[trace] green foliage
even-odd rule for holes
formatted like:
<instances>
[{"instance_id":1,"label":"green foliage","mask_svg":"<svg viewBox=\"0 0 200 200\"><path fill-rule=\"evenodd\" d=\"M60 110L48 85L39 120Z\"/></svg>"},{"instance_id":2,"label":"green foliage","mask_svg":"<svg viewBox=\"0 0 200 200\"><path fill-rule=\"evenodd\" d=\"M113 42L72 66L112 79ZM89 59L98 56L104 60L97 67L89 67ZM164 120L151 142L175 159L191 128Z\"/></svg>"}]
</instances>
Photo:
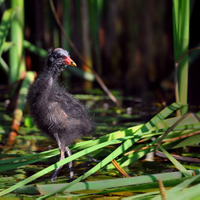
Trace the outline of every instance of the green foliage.
<instances>
[{"instance_id":1,"label":"green foliage","mask_svg":"<svg viewBox=\"0 0 200 200\"><path fill-rule=\"evenodd\" d=\"M179 109L183 106L174 102L173 104L163 110L149 121L149 122L143 125L129 128L122 131L118 131L107 135L95 140L91 140L73 145L70 148L73 150L80 150L80 151L67 158L52 165L22 181L4 191L0 193L0 195L4 195L38 178L60 166L67 163L72 160L76 159L79 157L102 148L106 146L116 144L120 144L114 151L107 156L99 163L87 172L70 183L62 187L55 191L49 193L41 198L45 198L52 195L63 191L70 188L87 177L101 169L114 159L132 148L135 143L139 140L146 137L148 138L154 135L161 134L169 128L168 122L163 120L172 113L178 109ZM1 168L2 170L6 170L13 165L14 168L35 162L44 159L57 155L60 152L56 151L48 151L40 154L18 158L11 160L0 161L0 164L3 164ZM141 152L143 152L142 156L149 152L144 150L139 152L135 152L132 156L123 157L122 167L124 162L128 166L133 162L141 157ZM199 123L192 125L188 126L187 121L175 128L170 137L172 137L173 133L181 132L189 128L193 131L196 129L199 129L200 125ZM176 167L180 168L186 175L190 176L186 170L181 169L183 166L176 161L174 163ZM163 126L166 128L159 129L155 129L156 124L158 126ZM159 137L157 140L147 145L152 146L153 143L158 141ZM150 151L152 151L154 149L153 145ZM14 161L16 164L9 164ZM196 123L195 118L192 122ZM182 125L186 123L187 125ZM20 160L24 160L23 162Z\"/></svg>"},{"instance_id":2,"label":"green foliage","mask_svg":"<svg viewBox=\"0 0 200 200\"><path fill-rule=\"evenodd\" d=\"M9 71L9 69L7 65L1 56L3 52L8 50L8 49L14 44L10 42L8 43L6 42L6 38L11 25L11 22L13 18L16 13L16 10L12 9L9 9L5 11L2 18L0 26L0 65L4 72L8 75Z\"/></svg>"},{"instance_id":3,"label":"green foliage","mask_svg":"<svg viewBox=\"0 0 200 200\"><path fill-rule=\"evenodd\" d=\"M89 0L89 8L90 6L89 15L90 29L92 38L92 42L95 44L93 44L95 53L97 58L97 68L98 74L102 74L101 63L101 56L99 40L100 21L101 17L102 9L104 1L100 0Z\"/></svg>"},{"instance_id":4,"label":"green foliage","mask_svg":"<svg viewBox=\"0 0 200 200\"><path fill-rule=\"evenodd\" d=\"M24 121L26 127L30 128L33 127L34 123L32 118L30 117L26 117L25 119L25 123Z\"/></svg>"},{"instance_id":5,"label":"green foliage","mask_svg":"<svg viewBox=\"0 0 200 200\"><path fill-rule=\"evenodd\" d=\"M190 10L190 1L186 0L173 0L173 23L174 43L174 52L175 62L178 62L176 65L175 69L177 74L174 76L177 76L176 91L176 101L179 103L183 104L187 104L188 86L188 55L186 55L181 59L180 63L179 63L178 59L185 53L188 51L189 45L189 30ZM180 111L179 115L183 115L187 113L188 107L184 106Z\"/></svg>"},{"instance_id":6,"label":"green foliage","mask_svg":"<svg viewBox=\"0 0 200 200\"><path fill-rule=\"evenodd\" d=\"M185 175L183 176L190 177L191 177L191 174L189 174L183 165L182 165L173 157L160 145L159 146L159 147L165 154L169 159L176 167L178 169Z\"/></svg>"},{"instance_id":7,"label":"green foliage","mask_svg":"<svg viewBox=\"0 0 200 200\"><path fill-rule=\"evenodd\" d=\"M16 15L11 22L10 35L10 39L15 45L10 48L9 55L9 64L10 68L9 73L9 83L11 84L18 80L22 72L23 72L26 70L24 53L23 40L24 42L24 0L11 0L11 5L12 9L17 9L17 11Z\"/></svg>"}]
</instances>

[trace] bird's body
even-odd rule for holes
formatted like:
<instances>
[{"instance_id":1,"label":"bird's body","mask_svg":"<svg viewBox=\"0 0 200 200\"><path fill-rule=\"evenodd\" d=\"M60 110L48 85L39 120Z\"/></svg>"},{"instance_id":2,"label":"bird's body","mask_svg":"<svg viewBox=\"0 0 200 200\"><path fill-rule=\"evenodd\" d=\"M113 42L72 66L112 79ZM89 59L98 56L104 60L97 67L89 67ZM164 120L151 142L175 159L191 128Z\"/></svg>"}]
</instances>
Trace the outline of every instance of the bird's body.
<instances>
[{"instance_id":1,"label":"bird's body","mask_svg":"<svg viewBox=\"0 0 200 200\"><path fill-rule=\"evenodd\" d=\"M67 51L60 48L49 50L49 54L47 60L47 66L45 70L38 77L32 85L29 90L27 98L30 112L34 119L39 129L46 134L56 141L60 150L61 155L60 160L64 159L64 152L66 152L70 157L71 153L67 146L77 139L85 135L89 134L93 131L95 127L83 105L79 101L74 98L68 93L58 84L57 79L59 74L63 69L65 65L76 65L69 57L67 62L64 61L59 63L58 61L62 59L64 60L68 55ZM62 167L56 169L52 178L54 182L61 168ZM73 178L72 164L73 163L69 164L70 170L70 178ZM56 55L59 54L59 57Z\"/></svg>"}]
</instances>

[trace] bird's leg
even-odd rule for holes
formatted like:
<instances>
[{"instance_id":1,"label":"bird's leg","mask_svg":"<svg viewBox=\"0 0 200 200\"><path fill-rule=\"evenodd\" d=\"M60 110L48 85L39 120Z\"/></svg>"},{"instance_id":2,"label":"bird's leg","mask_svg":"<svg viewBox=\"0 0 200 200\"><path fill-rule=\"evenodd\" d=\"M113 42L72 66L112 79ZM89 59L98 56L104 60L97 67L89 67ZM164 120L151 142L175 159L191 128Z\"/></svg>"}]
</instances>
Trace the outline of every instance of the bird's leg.
<instances>
[{"instance_id":1,"label":"bird's leg","mask_svg":"<svg viewBox=\"0 0 200 200\"><path fill-rule=\"evenodd\" d=\"M52 182L56 182L57 175L58 175L63 166L63 165L59 167L55 169L55 170L52 176L51 180ZM60 150L60 160L59 161L63 160L65 158L65 154L64 156L65 153L64 150Z\"/></svg>"},{"instance_id":2,"label":"bird's leg","mask_svg":"<svg viewBox=\"0 0 200 200\"><path fill-rule=\"evenodd\" d=\"M61 144L60 140L57 133L55 133L54 136L57 142L60 152L60 161L64 159L65 157L65 151ZM60 170L62 169L63 165L59 167L55 169L55 170L51 179L52 182L55 182L58 174L59 174Z\"/></svg>"},{"instance_id":3,"label":"bird's leg","mask_svg":"<svg viewBox=\"0 0 200 200\"><path fill-rule=\"evenodd\" d=\"M70 175L70 181L72 181L74 177L74 173L72 167L73 163L72 165L72 161L71 161L68 163ZM71 152L71 151L66 145L65 149L66 153L67 153L68 157L72 155Z\"/></svg>"},{"instance_id":4,"label":"bird's leg","mask_svg":"<svg viewBox=\"0 0 200 200\"><path fill-rule=\"evenodd\" d=\"M96 162L96 163L100 162L100 161L93 158L86 154L85 157L87 157L89 161Z\"/></svg>"}]
</instances>

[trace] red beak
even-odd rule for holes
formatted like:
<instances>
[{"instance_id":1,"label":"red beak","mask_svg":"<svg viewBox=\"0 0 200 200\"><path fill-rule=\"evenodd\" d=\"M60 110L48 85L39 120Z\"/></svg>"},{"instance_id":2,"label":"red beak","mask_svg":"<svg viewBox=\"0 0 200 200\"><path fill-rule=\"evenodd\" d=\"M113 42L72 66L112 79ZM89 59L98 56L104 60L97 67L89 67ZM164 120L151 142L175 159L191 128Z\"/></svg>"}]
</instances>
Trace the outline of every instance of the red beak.
<instances>
[{"instance_id":1,"label":"red beak","mask_svg":"<svg viewBox=\"0 0 200 200\"><path fill-rule=\"evenodd\" d=\"M66 65L75 66L77 66L75 62L69 57L71 56L67 56L65 59L65 61Z\"/></svg>"}]
</instances>

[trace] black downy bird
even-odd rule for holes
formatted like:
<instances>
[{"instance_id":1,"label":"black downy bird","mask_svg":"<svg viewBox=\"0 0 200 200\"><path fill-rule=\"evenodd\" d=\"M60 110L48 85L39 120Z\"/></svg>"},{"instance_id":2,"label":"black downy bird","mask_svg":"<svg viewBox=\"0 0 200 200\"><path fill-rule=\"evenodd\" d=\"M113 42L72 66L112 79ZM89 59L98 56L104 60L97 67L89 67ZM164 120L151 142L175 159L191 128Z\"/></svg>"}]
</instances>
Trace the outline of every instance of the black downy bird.
<instances>
[{"instance_id":1,"label":"black downy bird","mask_svg":"<svg viewBox=\"0 0 200 200\"><path fill-rule=\"evenodd\" d=\"M49 136L55 141L57 142L60 152L60 160L63 160L65 157L65 151L68 156L72 154L68 147L73 141L85 135L91 134L94 131L95 127L94 123L91 119L83 105L76 99L71 96L66 90L59 85L57 81L58 76L60 73L67 65L76 66L75 62L71 59L67 51L61 48L53 48L48 51L48 53L45 70L38 76L34 82L30 87L27 97L27 103L31 114L36 124L40 130ZM52 182L56 181L57 176L63 166L59 166L55 171L51 179ZM70 179L72 181L74 174L72 167L72 161L69 163Z\"/></svg>"}]
</instances>

